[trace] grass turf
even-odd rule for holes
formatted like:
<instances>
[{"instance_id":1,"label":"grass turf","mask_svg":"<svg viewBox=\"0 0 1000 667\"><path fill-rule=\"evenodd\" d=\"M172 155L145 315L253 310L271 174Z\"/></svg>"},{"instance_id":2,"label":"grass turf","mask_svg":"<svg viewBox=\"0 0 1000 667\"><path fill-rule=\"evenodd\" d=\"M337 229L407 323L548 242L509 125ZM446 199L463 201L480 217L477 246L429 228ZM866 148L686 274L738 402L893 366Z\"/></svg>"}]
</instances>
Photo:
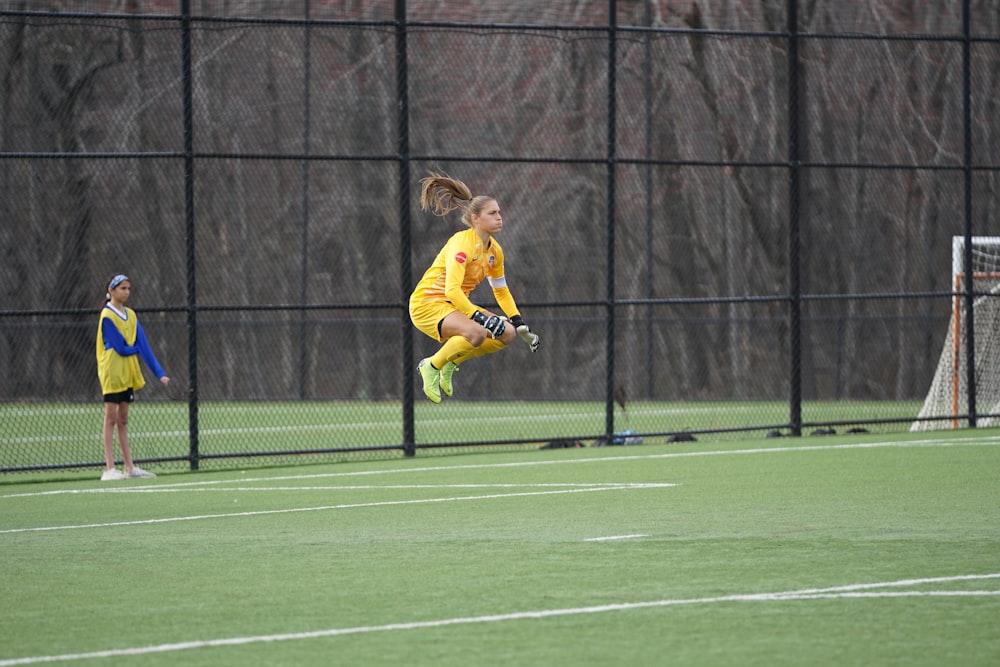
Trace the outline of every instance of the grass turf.
<instances>
[{"instance_id":1,"label":"grass turf","mask_svg":"<svg viewBox=\"0 0 1000 667\"><path fill-rule=\"evenodd\" d=\"M155 479L103 484L95 479L0 485L0 543L5 603L0 611L0 666L60 655L62 663L117 664L139 656L146 665L303 664L551 665L658 664L997 664L1000 647L1000 431L984 430L919 435L864 436L498 453L258 470L167 474Z\"/></svg>"}]
</instances>

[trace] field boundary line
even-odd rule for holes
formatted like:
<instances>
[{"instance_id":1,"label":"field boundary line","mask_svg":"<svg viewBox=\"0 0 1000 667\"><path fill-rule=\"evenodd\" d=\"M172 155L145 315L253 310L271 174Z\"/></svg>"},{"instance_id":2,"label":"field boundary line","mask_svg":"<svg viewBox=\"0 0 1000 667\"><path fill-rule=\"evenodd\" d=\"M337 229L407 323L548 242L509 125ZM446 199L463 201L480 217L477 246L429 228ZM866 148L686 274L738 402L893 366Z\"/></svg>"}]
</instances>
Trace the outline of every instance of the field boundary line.
<instances>
[{"instance_id":1,"label":"field boundary line","mask_svg":"<svg viewBox=\"0 0 1000 667\"><path fill-rule=\"evenodd\" d=\"M583 542L600 542L624 540L644 538L645 537L650 537L650 534L628 534L626 535L618 535L599 537L585 538Z\"/></svg>"},{"instance_id":2,"label":"field boundary line","mask_svg":"<svg viewBox=\"0 0 1000 667\"><path fill-rule=\"evenodd\" d=\"M923 597L1000 597L1000 590L880 591L876 589L906 587L1000 578L1000 573L989 573L923 578L767 593L740 594L697 598L666 599L662 600L528 611L410 622L404 622L300 632L189 641L140 647L112 649L82 653L0 659L0 667L104 658L145 655L208 648L334 637L367 633L427 629L461 625L550 618L555 617L690 605L747 602L770 602L817 599Z\"/></svg>"},{"instance_id":3,"label":"field boundary line","mask_svg":"<svg viewBox=\"0 0 1000 667\"><path fill-rule=\"evenodd\" d=\"M254 486L198 488L192 488L190 483L130 486L103 487L84 489L69 489L5 495L0 498L27 498L58 495L121 494L144 493L219 492L317 491L365 490L444 489L501 488L564 488L613 487L629 488L670 487L678 484L661 482L535 483L519 483L409 484L381 485L377 484L361 485L295 486ZM274 481L289 481L288 477L280 478L259 478L232 481L243 483L260 483ZM311 476L307 475L295 479L307 479Z\"/></svg>"},{"instance_id":4,"label":"field boundary line","mask_svg":"<svg viewBox=\"0 0 1000 667\"><path fill-rule=\"evenodd\" d=\"M61 530L89 529L127 526L148 525L213 519L236 518L362 508L446 503L453 502L488 500L540 496L671 487L676 484L652 484L644 483L635 485L605 485L598 487L578 488L485 495L446 497L360 503L348 503L308 507L197 515L86 524L0 529L0 535L9 534L56 531Z\"/></svg>"}]
</instances>

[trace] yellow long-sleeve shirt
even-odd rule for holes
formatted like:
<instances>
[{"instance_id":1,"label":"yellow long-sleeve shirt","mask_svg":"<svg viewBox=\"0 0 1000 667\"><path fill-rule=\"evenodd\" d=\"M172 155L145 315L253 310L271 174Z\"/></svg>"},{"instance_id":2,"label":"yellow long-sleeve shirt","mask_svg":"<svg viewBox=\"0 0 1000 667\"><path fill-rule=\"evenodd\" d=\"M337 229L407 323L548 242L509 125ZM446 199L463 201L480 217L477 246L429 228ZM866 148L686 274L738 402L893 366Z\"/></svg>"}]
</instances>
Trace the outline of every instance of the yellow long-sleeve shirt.
<instances>
[{"instance_id":1,"label":"yellow long-sleeve shirt","mask_svg":"<svg viewBox=\"0 0 1000 667\"><path fill-rule=\"evenodd\" d=\"M504 255L500 244L491 236L485 246L476 231L470 228L456 233L450 238L418 283L411 297L411 302L448 301L458 310L469 317L482 308L470 302L469 295L484 279L489 279L497 303L508 317L518 314L517 306L506 284L504 272Z\"/></svg>"}]
</instances>

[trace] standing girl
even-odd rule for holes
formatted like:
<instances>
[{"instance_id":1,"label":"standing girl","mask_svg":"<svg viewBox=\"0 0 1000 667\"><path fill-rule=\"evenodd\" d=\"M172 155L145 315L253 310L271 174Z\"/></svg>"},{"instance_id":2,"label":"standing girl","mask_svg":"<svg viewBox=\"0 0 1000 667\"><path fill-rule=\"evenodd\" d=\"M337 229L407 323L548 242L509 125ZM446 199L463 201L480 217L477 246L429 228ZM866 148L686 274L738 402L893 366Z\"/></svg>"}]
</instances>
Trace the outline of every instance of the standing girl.
<instances>
[{"instance_id":1,"label":"standing girl","mask_svg":"<svg viewBox=\"0 0 1000 667\"><path fill-rule=\"evenodd\" d=\"M107 284L106 305L101 311L96 343L97 365L105 406L103 437L106 467L101 479L105 481L132 478L151 478L156 476L135 466L132 459L127 428L129 405L134 399L134 392L145 385L138 358L142 359L165 387L169 380L153 353L135 312L125 305L132 289L127 275L119 274L111 278ZM124 465L124 473L115 469L114 452L114 437L116 431Z\"/></svg>"},{"instance_id":2,"label":"standing girl","mask_svg":"<svg viewBox=\"0 0 1000 667\"><path fill-rule=\"evenodd\" d=\"M410 297L409 308L411 319L417 329L444 345L432 356L424 359L418 365L425 395L434 403L440 403L442 391L448 397L453 395L453 375L461 363L473 358L501 350L518 336L528 344L532 352L538 349L539 337L531 331L520 314L505 281L503 250L493 236L502 230L503 222L497 200L484 195L474 196L466 184L442 174L433 173L422 180L421 209L443 217L455 209L462 211L462 221L468 228L453 235L424 274ZM498 304L507 317L502 317L470 302L469 295L484 279L488 280Z\"/></svg>"}]
</instances>

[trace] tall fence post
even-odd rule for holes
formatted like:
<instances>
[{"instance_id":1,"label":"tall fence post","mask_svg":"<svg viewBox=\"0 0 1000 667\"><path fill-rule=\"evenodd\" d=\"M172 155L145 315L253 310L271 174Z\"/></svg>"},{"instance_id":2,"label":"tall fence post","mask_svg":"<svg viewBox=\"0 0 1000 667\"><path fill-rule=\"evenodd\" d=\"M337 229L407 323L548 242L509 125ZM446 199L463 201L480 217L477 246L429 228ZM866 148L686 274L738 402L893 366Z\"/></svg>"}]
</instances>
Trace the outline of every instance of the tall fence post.
<instances>
[{"instance_id":1,"label":"tall fence post","mask_svg":"<svg viewBox=\"0 0 1000 667\"><path fill-rule=\"evenodd\" d=\"M190 0L181 0L183 127L184 173L184 198L187 332L188 336L188 378L189 450L190 470L199 469L198 385L197 376L197 317L195 243L194 192L193 100L191 22Z\"/></svg>"},{"instance_id":2,"label":"tall fence post","mask_svg":"<svg viewBox=\"0 0 1000 667\"><path fill-rule=\"evenodd\" d=\"M302 157L300 165L301 188L300 193L301 208L300 217L300 258L299 303L302 308L299 312L298 333L299 342L298 377L298 396L300 400L305 400L309 377L307 312L305 308L308 298L308 276L309 264L308 259L310 208L311 136L311 39L312 32L310 16L311 0L303 0L305 24L303 31L303 88Z\"/></svg>"},{"instance_id":3,"label":"tall fence post","mask_svg":"<svg viewBox=\"0 0 1000 667\"><path fill-rule=\"evenodd\" d=\"M963 0L962 15L962 74L963 126L964 230L965 235L964 252L964 281L966 353L966 373L968 425L974 429L977 425L977 406L975 364L974 308L973 255L972 245L973 229L972 204L972 127L971 104L971 41L970 4L969 0Z\"/></svg>"},{"instance_id":4,"label":"tall fence post","mask_svg":"<svg viewBox=\"0 0 1000 667\"><path fill-rule=\"evenodd\" d=\"M606 388L605 398L606 406L606 420L605 433L610 443L614 432L615 354L615 238L616 116L616 98L617 4L616 0L609 0L608 59L607 143L606 182L607 205L606 212Z\"/></svg>"},{"instance_id":5,"label":"tall fence post","mask_svg":"<svg viewBox=\"0 0 1000 667\"><path fill-rule=\"evenodd\" d=\"M789 205L789 355L790 371L789 384L790 430L792 435L800 436L802 428L801 359L801 317L800 220L800 181L801 175L799 89L798 23L797 10L798 0L787 0L788 62L788 129Z\"/></svg>"},{"instance_id":6,"label":"tall fence post","mask_svg":"<svg viewBox=\"0 0 1000 667\"><path fill-rule=\"evenodd\" d=\"M647 266L645 295L650 301L646 308L646 340L651 342L654 338L656 310L651 301L655 296L654 277L654 239L653 194L654 182L652 161L654 157L653 143L654 121L652 98L653 93L652 74L652 33L647 31L643 37L643 75L644 107L643 123L644 131L644 157L646 161L643 167L644 187L644 213L646 248L645 261ZM645 398L650 401L655 394L654 349L651 343L646 349L646 379ZM652 0L646 0L644 4L644 27L649 28L653 26Z\"/></svg>"},{"instance_id":7,"label":"tall fence post","mask_svg":"<svg viewBox=\"0 0 1000 667\"><path fill-rule=\"evenodd\" d=\"M411 281L412 265L412 234L410 210L410 160L408 102L407 7L406 0L396 0L395 7L396 31L396 60L398 127L398 141L400 238L401 327L403 332L401 362L403 429L403 452L409 458L416 454L415 436L413 372L414 364L413 341L413 328L409 320L407 304L412 287Z\"/></svg>"}]
</instances>

